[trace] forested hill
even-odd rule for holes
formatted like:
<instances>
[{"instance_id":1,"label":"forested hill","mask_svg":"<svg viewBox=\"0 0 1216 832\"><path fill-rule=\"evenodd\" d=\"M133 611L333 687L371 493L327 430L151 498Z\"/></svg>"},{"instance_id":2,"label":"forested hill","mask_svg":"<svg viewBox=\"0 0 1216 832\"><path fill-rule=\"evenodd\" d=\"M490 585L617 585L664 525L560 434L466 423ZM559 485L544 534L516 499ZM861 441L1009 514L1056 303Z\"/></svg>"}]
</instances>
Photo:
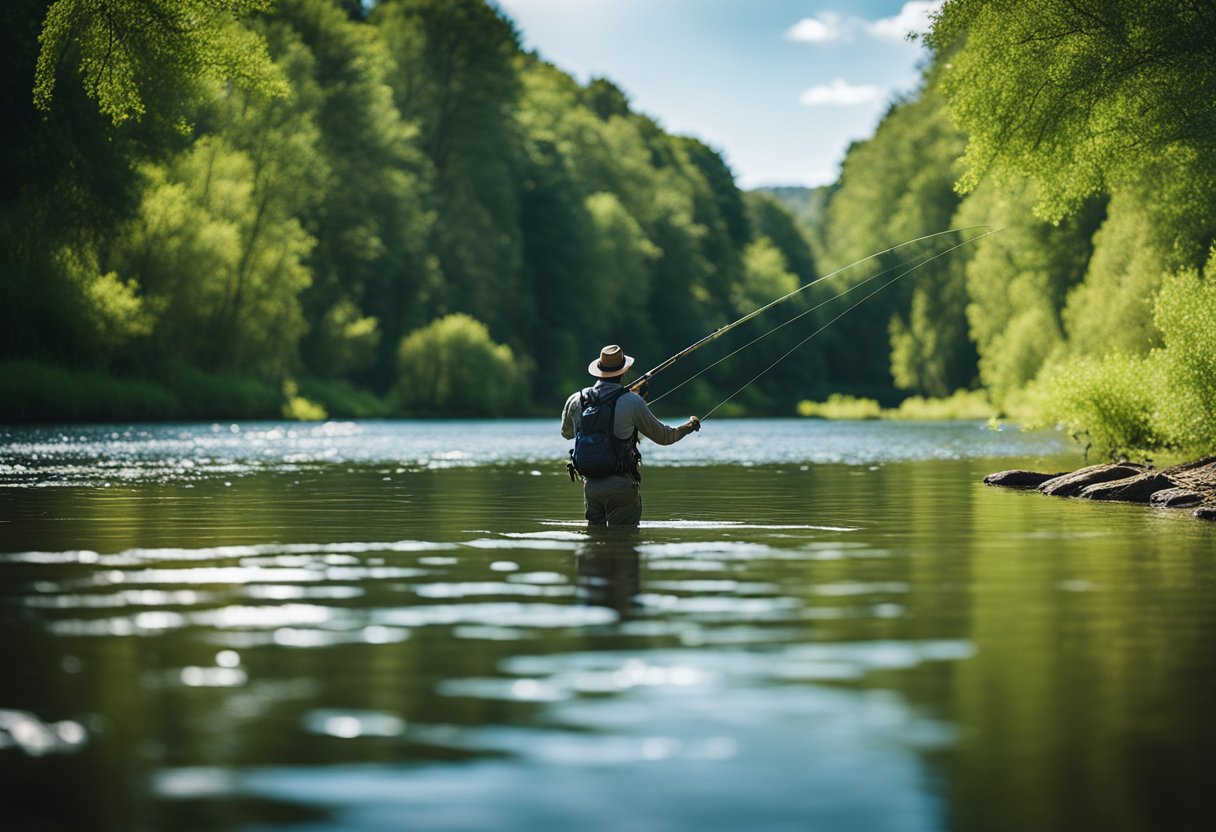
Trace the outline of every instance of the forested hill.
<instances>
[{"instance_id":1,"label":"forested hill","mask_svg":"<svg viewBox=\"0 0 1216 832\"><path fill-rule=\"evenodd\" d=\"M4 199L0 208L0 419L277 415L446 415L553 414L603 344L619 341L643 368L803 283L915 237L970 225L1003 230L955 249L984 228L937 237L849 268L674 368L656 387L670 387L763 333L772 334L686 385L663 404L702 413L818 330L822 331L732 401L733 412L792 414L798 401L843 391L893 404L906 395L944 397L968 389L1021 420L1064 423L1090 442L1110 448L1216 446L1216 5L1165 0L949 0L927 38L933 54L920 89L892 103L873 138L852 145L836 184L810 192L741 193L718 152L699 140L669 134L605 78L583 85L522 47L512 23L485 0L379 0L368 14L356 0L12 1L3 10Z\"/></svg>"},{"instance_id":2,"label":"forested hill","mask_svg":"<svg viewBox=\"0 0 1216 832\"><path fill-rule=\"evenodd\" d=\"M587 378L585 367L604 343L617 342L650 366L743 312L814 277L816 264L790 216L765 198L742 195L719 154L701 142L667 133L606 79L584 85L522 48L512 23L483 0L380 1L364 20L361 4L329 0L113 1L114 15L85 2L55 3L40 64L39 35L49 2L17 0L6 5L3 50L6 118L3 205L0 345L6 358L37 361L10 366L6 416L144 415L278 413L282 382L335 409L378 410L369 390L393 412L416 415L549 414ZM822 390L806 362L791 362L743 397L746 407L790 413L798 396ZM84 370L108 395L81 402L76 376L57 378L46 366ZM125 395L100 382L97 374L152 382ZM700 405L714 397L708 376L685 390ZM737 364L724 379L740 378L750 364ZM789 340L777 337L754 361Z\"/></svg>"}]
</instances>

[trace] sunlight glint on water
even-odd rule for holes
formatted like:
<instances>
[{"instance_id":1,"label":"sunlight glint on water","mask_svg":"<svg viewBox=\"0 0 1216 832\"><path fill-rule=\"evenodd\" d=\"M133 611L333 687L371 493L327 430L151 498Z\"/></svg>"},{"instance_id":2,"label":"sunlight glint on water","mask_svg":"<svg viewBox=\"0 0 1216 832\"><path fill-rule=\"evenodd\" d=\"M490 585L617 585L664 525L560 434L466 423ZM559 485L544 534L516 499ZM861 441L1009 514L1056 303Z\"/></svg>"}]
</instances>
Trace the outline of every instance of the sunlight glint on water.
<instances>
[{"instance_id":1,"label":"sunlight glint on water","mask_svg":"<svg viewBox=\"0 0 1216 832\"><path fill-rule=\"evenodd\" d=\"M1213 735L1213 529L1182 514L1049 498L982 487L982 475L1009 466L1059 470L1078 464L1057 435L990 431L975 423L926 424L712 421L692 442L644 450L646 521L634 532L588 535L580 522L581 494L560 466L565 447L550 422L182 425L8 430L0 466L0 621L15 655L0 685L0 777L24 786L5 803L17 819L53 809L79 826L193 829L638 829L820 828L866 830L1062 828L1180 828L1207 815L1200 796Z\"/></svg>"}]
</instances>

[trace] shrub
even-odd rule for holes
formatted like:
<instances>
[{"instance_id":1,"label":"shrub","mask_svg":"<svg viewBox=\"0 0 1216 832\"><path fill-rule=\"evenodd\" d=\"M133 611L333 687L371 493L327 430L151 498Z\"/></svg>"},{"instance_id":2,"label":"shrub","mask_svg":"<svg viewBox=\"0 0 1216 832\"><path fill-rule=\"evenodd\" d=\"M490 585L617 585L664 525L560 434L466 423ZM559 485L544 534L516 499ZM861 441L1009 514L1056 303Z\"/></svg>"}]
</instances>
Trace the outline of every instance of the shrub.
<instances>
[{"instance_id":1,"label":"shrub","mask_svg":"<svg viewBox=\"0 0 1216 832\"><path fill-rule=\"evenodd\" d=\"M800 416L816 418L847 420L877 419L882 417L882 409L875 399L861 398L837 393L829 394L827 401L820 403L803 400L797 406L797 411Z\"/></svg>"},{"instance_id":2,"label":"shrub","mask_svg":"<svg viewBox=\"0 0 1216 832\"><path fill-rule=\"evenodd\" d=\"M508 346L493 342L485 325L468 315L457 313L441 318L403 338L398 351L398 380L391 393L393 403L410 415L476 417L501 415L519 404L528 372Z\"/></svg>"},{"instance_id":3,"label":"shrub","mask_svg":"<svg viewBox=\"0 0 1216 832\"><path fill-rule=\"evenodd\" d=\"M1162 448L1210 453L1216 446L1216 282L1216 249L1206 266L1206 279L1191 269L1166 277L1155 298L1153 319L1163 343L1143 357L1116 353L1102 359L1074 358L1043 373L1031 389L1028 404L1037 424L1057 422L1109 455Z\"/></svg>"},{"instance_id":4,"label":"shrub","mask_svg":"<svg viewBox=\"0 0 1216 832\"><path fill-rule=\"evenodd\" d=\"M297 383L293 379L284 380L283 387L284 402L281 408L282 416L287 419L302 421L323 421L328 417L324 407L300 395Z\"/></svg>"},{"instance_id":5,"label":"shrub","mask_svg":"<svg viewBox=\"0 0 1216 832\"><path fill-rule=\"evenodd\" d=\"M1164 346L1153 353L1153 360L1160 363L1163 378L1158 402L1159 432L1168 445L1209 453L1216 449L1216 281L1216 251L1206 268L1208 279L1204 282L1195 271L1186 271L1166 279L1156 299L1154 314L1155 325L1163 334Z\"/></svg>"},{"instance_id":6,"label":"shrub","mask_svg":"<svg viewBox=\"0 0 1216 832\"><path fill-rule=\"evenodd\" d=\"M964 420L989 419L997 415L997 409L990 403L987 393L982 390L971 391L960 389L947 398L927 398L916 396L905 399L896 410L888 411L884 414L893 419L924 420Z\"/></svg>"},{"instance_id":7,"label":"shrub","mask_svg":"<svg viewBox=\"0 0 1216 832\"><path fill-rule=\"evenodd\" d=\"M1028 428L1059 423L1078 439L1112 456L1122 452L1141 451L1161 446L1161 437L1154 424L1155 391L1159 389L1160 372L1151 358L1115 353L1103 359L1075 358L1053 366L1041 374L1030 393Z\"/></svg>"}]
</instances>

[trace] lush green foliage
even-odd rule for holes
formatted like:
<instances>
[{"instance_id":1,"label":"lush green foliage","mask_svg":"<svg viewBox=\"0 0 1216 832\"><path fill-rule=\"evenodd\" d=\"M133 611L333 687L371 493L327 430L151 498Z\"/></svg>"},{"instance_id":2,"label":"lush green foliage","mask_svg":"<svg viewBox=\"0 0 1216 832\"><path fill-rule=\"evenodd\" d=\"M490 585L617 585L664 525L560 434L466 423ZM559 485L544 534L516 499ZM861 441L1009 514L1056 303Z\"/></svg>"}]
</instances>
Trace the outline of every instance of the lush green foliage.
<instances>
[{"instance_id":1,"label":"lush green foliage","mask_svg":"<svg viewBox=\"0 0 1216 832\"><path fill-rule=\"evenodd\" d=\"M1209 151L1197 163L1210 167L1216 163L1210 152L1216 142L1216 37L1216 9L1209 3L1184 3L1168 0L949 0L940 12L929 40L939 55L947 55L941 80L955 118L968 137L964 188L970 190L990 171L1013 181L1029 175L1040 187L1040 206L1046 217L1057 220L1078 207L1086 198L1139 180L1148 161L1177 147L1198 146Z\"/></svg>"},{"instance_id":2,"label":"lush green foliage","mask_svg":"<svg viewBox=\"0 0 1216 832\"><path fill-rule=\"evenodd\" d=\"M797 406L798 416L838 420L877 419L918 420L969 420L990 419L996 416L997 410L993 407L984 391L959 389L946 398L928 398L920 396L908 397L895 408L883 408L877 400L840 394L830 394L825 402L800 401Z\"/></svg>"},{"instance_id":3,"label":"lush green foliage","mask_svg":"<svg viewBox=\"0 0 1216 832\"><path fill-rule=\"evenodd\" d=\"M297 378L329 412L369 411L393 389L395 402L413 412L464 412L473 406L459 396L424 403L403 392L399 346L412 332L455 313L468 315L529 368L526 388L499 405L518 411L536 408L584 382L586 357L618 340L643 362L656 362L756 304L815 276L815 262L796 222L780 206L747 204L717 152L694 140L668 135L603 78L584 85L521 50L513 25L485 0L401 0L377 3L370 17L334 0L228 0L171 4L150 0L96 3L17 0L6 37L6 101L18 119L7 169L25 185L3 203L0 219L3 354L47 360L71 367L163 379L183 365L215 373L254 374L282 393L284 379ZM747 407L788 410L797 394L786 386L808 375L804 365L777 371L748 392ZM792 332L685 391L699 403L714 400L714 386L794 343ZM370 400L352 404L349 390L371 390ZM40 66L34 97L19 81L32 76ZM139 24L115 28L127 16Z\"/></svg>"},{"instance_id":4,"label":"lush green foliage","mask_svg":"<svg viewBox=\"0 0 1216 832\"><path fill-rule=\"evenodd\" d=\"M864 420L881 418L883 412L879 402L873 399L855 397L847 394L833 393L823 402L815 402L808 400L800 401L797 406L798 415L805 417L841 420Z\"/></svg>"},{"instance_id":5,"label":"lush green foliage","mask_svg":"<svg viewBox=\"0 0 1216 832\"><path fill-rule=\"evenodd\" d=\"M1099 448L1117 450L1145 450L1158 447L1197 449L1216 447L1216 280L1216 250L1202 275L1190 269L1167 277L1154 303L1154 320L1162 344L1145 355L1113 353L1100 360L1084 357L1066 359L1045 374L1034 393L1040 398L1038 411L1042 418L1061 423Z\"/></svg>"},{"instance_id":6,"label":"lush green foliage","mask_svg":"<svg viewBox=\"0 0 1216 832\"><path fill-rule=\"evenodd\" d=\"M1185 271L1167 279L1155 302L1155 321L1165 343L1154 357L1161 364L1165 387L1160 391L1157 411L1167 443L1182 448L1216 448L1216 248L1201 278L1195 271Z\"/></svg>"},{"instance_id":7,"label":"lush green foliage","mask_svg":"<svg viewBox=\"0 0 1216 832\"><path fill-rule=\"evenodd\" d=\"M885 418L916 420L968 420L991 419L997 415L997 410L991 403L985 390L957 390L948 397L940 398L910 397L901 402L898 408L884 413Z\"/></svg>"},{"instance_id":8,"label":"lush green foliage","mask_svg":"<svg viewBox=\"0 0 1216 832\"><path fill-rule=\"evenodd\" d=\"M545 412L586 380L584 366L604 343L621 342L644 370L722 325L836 268L844 270L735 331L657 380L656 390L708 368L669 402L703 412L758 374L719 414L804 413L982 418L997 411L1067 426L1107 450L1158 445L1212 449L1213 251L1216 227L1216 16L1209 4L1122 0L948 0L928 40L936 51L919 90L893 103L872 138L852 145L836 183L823 189L740 193L719 153L697 140L667 134L606 78L583 84L522 48L513 24L487 0L382 0L371 7L335 0L12 0L0 31L0 88L8 124L0 178L13 184L0 201L0 342L19 418L182 415L465 415ZM1002 229L971 244L978 227L895 247L900 242L970 225ZM748 349L712 368L715 359L750 342Z\"/></svg>"},{"instance_id":9,"label":"lush green foliage","mask_svg":"<svg viewBox=\"0 0 1216 832\"><path fill-rule=\"evenodd\" d=\"M144 86L159 84L183 89L202 79L232 79L249 88L281 94L288 90L268 62L264 42L238 24L237 19L252 12L269 10L274 0L58 0L48 9L39 40L42 45L35 70L34 101L42 110L50 109L58 77L66 64L73 65L85 90L98 104L101 112L117 123L146 113Z\"/></svg>"},{"instance_id":10,"label":"lush green foliage","mask_svg":"<svg viewBox=\"0 0 1216 832\"><path fill-rule=\"evenodd\" d=\"M455 313L437 320L405 337L399 347L399 379L393 393L395 400L406 412L416 415L495 416L517 405L526 384L527 366L514 356L510 347L492 341L485 325L463 313Z\"/></svg>"}]
</instances>

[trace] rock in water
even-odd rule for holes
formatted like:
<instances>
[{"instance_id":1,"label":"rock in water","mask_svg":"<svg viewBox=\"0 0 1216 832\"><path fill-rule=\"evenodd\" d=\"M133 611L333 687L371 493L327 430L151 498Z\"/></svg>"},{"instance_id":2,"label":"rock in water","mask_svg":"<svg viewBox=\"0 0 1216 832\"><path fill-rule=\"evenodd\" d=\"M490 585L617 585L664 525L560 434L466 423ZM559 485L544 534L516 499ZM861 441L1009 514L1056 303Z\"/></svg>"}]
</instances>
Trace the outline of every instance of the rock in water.
<instances>
[{"instance_id":1,"label":"rock in water","mask_svg":"<svg viewBox=\"0 0 1216 832\"><path fill-rule=\"evenodd\" d=\"M1064 475L1060 473L1049 474L1017 469L990 474L984 478L984 483L989 485L1020 488L1036 488L1048 480Z\"/></svg>"},{"instance_id":2,"label":"rock in water","mask_svg":"<svg viewBox=\"0 0 1216 832\"><path fill-rule=\"evenodd\" d=\"M1198 508L1193 512L1193 516L1200 519L1211 520L1216 520L1216 505L1206 505Z\"/></svg>"},{"instance_id":3,"label":"rock in water","mask_svg":"<svg viewBox=\"0 0 1216 832\"><path fill-rule=\"evenodd\" d=\"M1173 487L1173 483L1159 472L1146 472L1134 476L1107 482L1102 482L1086 486L1077 495L1085 499L1147 503L1153 494Z\"/></svg>"},{"instance_id":4,"label":"rock in water","mask_svg":"<svg viewBox=\"0 0 1216 832\"><path fill-rule=\"evenodd\" d=\"M1048 480L1037 487L1040 492L1055 496L1075 496L1088 486L1133 477L1143 473L1147 470L1145 466L1132 463L1118 463L1089 466Z\"/></svg>"},{"instance_id":5,"label":"rock in water","mask_svg":"<svg viewBox=\"0 0 1216 832\"><path fill-rule=\"evenodd\" d=\"M1198 505L1202 500L1204 495L1186 488L1169 488L1153 493L1149 499L1151 505L1170 508L1178 508Z\"/></svg>"}]
</instances>

